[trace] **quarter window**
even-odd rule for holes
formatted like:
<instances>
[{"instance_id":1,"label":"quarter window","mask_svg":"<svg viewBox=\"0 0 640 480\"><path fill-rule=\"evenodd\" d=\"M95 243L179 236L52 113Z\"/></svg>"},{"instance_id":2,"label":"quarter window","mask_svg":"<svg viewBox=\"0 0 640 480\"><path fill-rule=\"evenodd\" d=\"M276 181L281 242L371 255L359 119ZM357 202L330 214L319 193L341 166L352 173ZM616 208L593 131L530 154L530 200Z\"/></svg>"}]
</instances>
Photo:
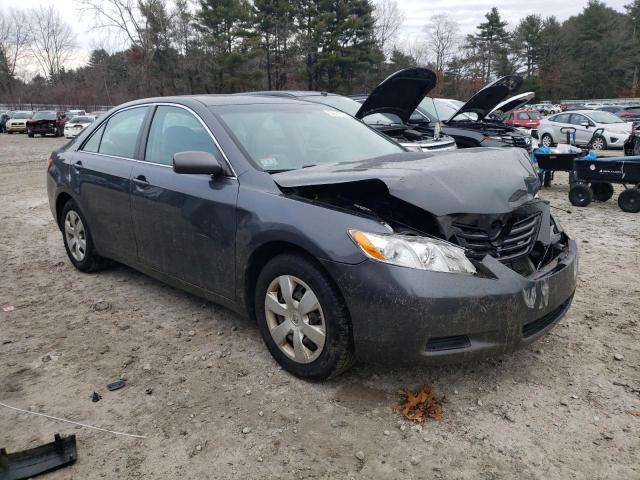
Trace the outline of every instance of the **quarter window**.
<instances>
[{"instance_id":1,"label":"quarter window","mask_svg":"<svg viewBox=\"0 0 640 480\"><path fill-rule=\"evenodd\" d=\"M91 136L82 149L84 151L97 153L99 151L100 143L105 127L103 125L95 131Z\"/></svg>"},{"instance_id":2,"label":"quarter window","mask_svg":"<svg viewBox=\"0 0 640 480\"><path fill-rule=\"evenodd\" d=\"M99 148L99 153L133 159L138 136L146 114L149 107L138 107L129 109L116 113L109 119L105 128Z\"/></svg>"},{"instance_id":3,"label":"quarter window","mask_svg":"<svg viewBox=\"0 0 640 480\"><path fill-rule=\"evenodd\" d=\"M169 106L158 106L153 118L147 142L145 157L145 161L166 165L172 165L174 153L189 151L202 151L210 153L220 160L221 156L210 135L203 125L194 115L182 108Z\"/></svg>"}]
</instances>

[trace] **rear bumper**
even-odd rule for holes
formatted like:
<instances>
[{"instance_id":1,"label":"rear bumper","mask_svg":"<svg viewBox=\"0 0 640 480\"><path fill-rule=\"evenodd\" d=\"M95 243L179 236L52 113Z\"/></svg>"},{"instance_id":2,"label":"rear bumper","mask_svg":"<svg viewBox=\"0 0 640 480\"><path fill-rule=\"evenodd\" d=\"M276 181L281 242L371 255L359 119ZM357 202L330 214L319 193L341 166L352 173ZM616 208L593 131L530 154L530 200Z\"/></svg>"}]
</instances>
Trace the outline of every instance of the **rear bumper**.
<instances>
[{"instance_id":1,"label":"rear bumper","mask_svg":"<svg viewBox=\"0 0 640 480\"><path fill-rule=\"evenodd\" d=\"M363 361L389 363L431 363L455 361L499 355L532 343L552 329L569 309L575 291L578 266L576 242L570 241L553 271L536 280L523 277L491 257L485 257L482 263L495 278L480 278L476 276L430 272L392 266L372 261L351 265L324 262L342 291L351 315L357 357Z\"/></svg>"}]
</instances>

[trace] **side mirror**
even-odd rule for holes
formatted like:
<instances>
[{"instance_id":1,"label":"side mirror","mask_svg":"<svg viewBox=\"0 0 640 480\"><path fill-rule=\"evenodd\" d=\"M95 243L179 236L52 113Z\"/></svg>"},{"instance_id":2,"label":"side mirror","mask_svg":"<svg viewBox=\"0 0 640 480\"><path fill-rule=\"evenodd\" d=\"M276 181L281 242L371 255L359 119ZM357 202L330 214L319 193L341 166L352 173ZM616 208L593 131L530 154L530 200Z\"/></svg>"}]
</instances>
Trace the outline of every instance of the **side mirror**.
<instances>
[{"instance_id":1,"label":"side mirror","mask_svg":"<svg viewBox=\"0 0 640 480\"><path fill-rule=\"evenodd\" d=\"M174 154L173 159L173 171L179 174L206 174L214 176L220 175L224 170L216 158L210 152L196 151L186 151Z\"/></svg>"},{"instance_id":2,"label":"side mirror","mask_svg":"<svg viewBox=\"0 0 640 480\"><path fill-rule=\"evenodd\" d=\"M582 126L586 128L589 128L590 127L590 123L588 122L582 122L581 125Z\"/></svg>"}]
</instances>

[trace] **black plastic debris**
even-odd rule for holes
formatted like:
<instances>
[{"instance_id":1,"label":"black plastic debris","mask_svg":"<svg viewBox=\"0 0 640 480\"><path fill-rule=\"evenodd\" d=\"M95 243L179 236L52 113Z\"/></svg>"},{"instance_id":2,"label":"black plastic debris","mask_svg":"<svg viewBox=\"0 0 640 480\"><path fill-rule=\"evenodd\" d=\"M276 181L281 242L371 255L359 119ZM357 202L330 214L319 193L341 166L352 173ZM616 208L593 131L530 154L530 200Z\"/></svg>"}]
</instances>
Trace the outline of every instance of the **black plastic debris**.
<instances>
[{"instance_id":1,"label":"black plastic debris","mask_svg":"<svg viewBox=\"0 0 640 480\"><path fill-rule=\"evenodd\" d=\"M123 380L121 379L107 385L107 389L110 391L114 391L123 388L126 384L127 383Z\"/></svg>"},{"instance_id":2,"label":"black plastic debris","mask_svg":"<svg viewBox=\"0 0 640 480\"><path fill-rule=\"evenodd\" d=\"M152 388L146 388L145 390L145 394L148 395L152 395L153 391Z\"/></svg>"},{"instance_id":3,"label":"black plastic debris","mask_svg":"<svg viewBox=\"0 0 640 480\"><path fill-rule=\"evenodd\" d=\"M63 438L58 434L54 434L54 442L39 446L26 450L8 454L5 448L0 449L0 479L5 480L19 480L26 479L73 464L77 460L76 438L74 434Z\"/></svg>"},{"instance_id":4,"label":"black plastic debris","mask_svg":"<svg viewBox=\"0 0 640 480\"><path fill-rule=\"evenodd\" d=\"M93 392L90 397L91 401L95 403L101 400L102 398L102 397L99 393L95 392Z\"/></svg>"}]
</instances>

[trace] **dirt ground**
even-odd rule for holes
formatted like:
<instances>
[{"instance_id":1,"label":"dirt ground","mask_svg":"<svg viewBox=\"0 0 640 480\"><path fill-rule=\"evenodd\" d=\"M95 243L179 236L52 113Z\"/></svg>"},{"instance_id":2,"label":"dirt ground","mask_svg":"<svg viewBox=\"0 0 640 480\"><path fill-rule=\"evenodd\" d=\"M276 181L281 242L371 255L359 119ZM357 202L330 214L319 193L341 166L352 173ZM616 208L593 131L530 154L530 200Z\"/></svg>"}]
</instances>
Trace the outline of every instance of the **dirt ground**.
<instances>
[{"instance_id":1,"label":"dirt ground","mask_svg":"<svg viewBox=\"0 0 640 480\"><path fill-rule=\"evenodd\" d=\"M580 281L572 309L556 329L535 345L511 355L483 363L430 368L393 369L382 366L361 365L334 381L317 384L302 382L279 369L265 348L255 325L223 308L171 288L121 265L96 274L77 273L66 258L61 236L50 215L45 188L45 166L49 152L63 144L64 140L1 134L0 145L0 306L14 305L14 312L0 312L0 402L121 432L144 435L147 439L135 439L77 427L0 407L0 446L12 452L51 441L55 432L78 435L78 462L73 466L47 475L48 479L148 478L153 479L313 478L352 479L440 478L445 479L640 479L640 311L640 216L622 212L614 201L575 210L567 201L567 177L561 174L541 195L572 214L555 209L555 215L580 246ZM402 420L396 410L399 389L419 387L427 382L444 400L444 420L417 427ZM111 393L105 387L124 374L127 387ZM89 398L94 390L104 397L95 404Z\"/></svg>"}]
</instances>

